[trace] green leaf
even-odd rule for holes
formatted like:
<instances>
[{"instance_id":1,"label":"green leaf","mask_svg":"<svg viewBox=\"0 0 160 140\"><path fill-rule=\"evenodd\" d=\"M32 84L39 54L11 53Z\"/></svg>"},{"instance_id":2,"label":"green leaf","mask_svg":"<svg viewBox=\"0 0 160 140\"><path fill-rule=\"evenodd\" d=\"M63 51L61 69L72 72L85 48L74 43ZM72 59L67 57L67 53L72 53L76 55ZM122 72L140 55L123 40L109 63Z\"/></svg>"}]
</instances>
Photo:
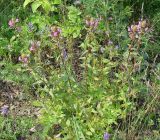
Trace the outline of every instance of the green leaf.
<instances>
[{"instance_id":1,"label":"green leaf","mask_svg":"<svg viewBox=\"0 0 160 140\"><path fill-rule=\"evenodd\" d=\"M46 13L49 13L52 9L50 2L47 0L43 0L42 4L43 2L42 6Z\"/></svg>"},{"instance_id":2,"label":"green leaf","mask_svg":"<svg viewBox=\"0 0 160 140\"><path fill-rule=\"evenodd\" d=\"M54 3L52 4L61 4L61 0L54 0Z\"/></svg>"},{"instance_id":3,"label":"green leaf","mask_svg":"<svg viewBox=\"0 0 160 140\"><path fill-rule=\"evenodd\" d=\"M93 129L91 126L90 131L93 133L95 133L94 127Z\"/></svg>"},{"instance_id":4,"label":"green leaf","mask_svg":"<svg viewBox=\"0 0 160 140\"><path fill-rule=\"evenodd\" d=\"M52 13L53 11L57 11L56 7L54 6L53 5L51 9Z\"/></svg>"},{"instance_id":5,"label":"green leaf","mask_svg":"<svg viewBox=\"0 0 160 140\"><path fill-rule=\"evenodd\" d=\"M92 134L90 131L88 131L85 133L89 136L93 135Z\"/></svg>"},{"instance_id":6,"label":"green leaf","mask_svg":"<svg viewBox=\"0 0 160 140\"><path fill-rule=\"evenodd\" d=\"M13 42L16 38L16 36L12 36L12 39L11 37L10 42Z\"/></svg>"},{"instance_id":7,"label":"green leaf","mask_svg":"<svg viewBox=\"0 0 160 140\"><path fill-rule=\"evenodd\" d=\"M42 5L43 4L39 1L34 1L36 2L33 2L31 6L32 8L33 13L35 13L37 11L38 7Z\"/></svg>"},{"instance_id":8,"label":"green leaf","mask_svg":"<svg viewBox=\"0 0 160 140\"><path fill-rule=\"evenodd\" d=\"M69 126L70 126L70 122L69 118L66 122L66 125Z\"/></svg>"},{"instance_id":9,"label":"green leaf","mask_svg":"<svg viewBox=\"0 0 160 140\"><path fill-rule=\"evenodd\" d=\"M29 3L33 2L33 0L25 0L25 1L23 4L24 9Z\"/></svg>"},{"instance_id":10,"label":"green leaf","mask_svg":"<svg viewBox=\"0 0 160 140\"><path fill-rule=\"evenodd\" d=\"M36 101L36 100L32 102L32 105L36 107L41 107L42 105L40 101Z\"/></svg>"}]
</instances>

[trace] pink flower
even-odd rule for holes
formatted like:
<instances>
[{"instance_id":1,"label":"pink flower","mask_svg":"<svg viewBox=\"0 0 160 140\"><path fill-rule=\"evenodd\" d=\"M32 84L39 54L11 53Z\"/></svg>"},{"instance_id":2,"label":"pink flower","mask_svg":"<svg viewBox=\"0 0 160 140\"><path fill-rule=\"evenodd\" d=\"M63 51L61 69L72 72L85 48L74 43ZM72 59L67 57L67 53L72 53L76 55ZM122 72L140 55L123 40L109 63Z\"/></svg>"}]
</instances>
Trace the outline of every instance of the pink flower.
<instances>
[{"instance_id":1,"label":"pink flower","mask_svg":"<svg viewBox=\"0 0 160 140\"><path fill-rule=\"evenodd\" d=\"M129 28L128 26L128 32L131 32L132 31L130 26Z\"/></svg>"},{"instance_id":2,"label":"pink flower","mask_svg":"<svg viewBox=\"0 0 160 140\"><path fill-rule=\"evenodd\" d=\"M19 20L17 17L15 21L16 23L20 21Z\"/></svg>"},{"instance_id":3,"label":"pink flower","mask_svg":"<svg viewBox=\"0 0 160 140\"><path fill-rule=\"evenodd\" d=\"M10 19L12 20L9 20L8 24L10 28L13 28L15 26L15 22L14 19Z\"/></svg>"},{"instance_id":4,"label":"pink flower","mask_svg":"<svg viewBox=\"0 0 160 140\"><path fill-rule=\"evenodd\" d=\"M59 28L57 28L57 30L60 34L61 33L61 29Z\"/></svg>"},{"instance_id":5,"label":"pink flower","mask_svg":"<svg viewBox=\"0 0 160 140\"><path fill-rule=\"evenodd\" d=\"M51 37L59 37L61 33L61 29L59 27L53 26L55 27L51 27Z\"/></svg>"},{"instance_id":6,"label":"pink flower","mask_svg":"<svg viewBox=\"0 0 160 140\"><path fill-rule=\"evenodd\" d=\"M96 28L98 25L99 21L96 19L94 24L94 28Z\"/></svg>"},{"instance_id":7,"label":"pink flower","mask_svg":"<svg viewBox=\"0 0 160 140\"><path fill-rule=\"evenodd\" d=\"M24 64L28 63L28 58L26 57L23 58L23 63L26 63Z\"/></svg>"},{"instance_id":8,"label":"pink flower","mask_svg":"<svg viewBox=\"0 0 160 140\"><path fill-rule=\"evenodd\" d=\"M35 49L31 46L29 50L32 52L33 51L35 51Z\"/></svg>"},{"instance_id":9,"label":"pink flower","mask_svg":"<svg viewBox=\"0 0 160 140\"><path fill-rule=\"evenodd\" d=\"M134 24L129 27L128 28L129 38L130 36L131 40L135 40L133 39L137 38L137 40L142 33L148 31L144 29L146 28L145 27L147 26L146 20L141 20L136 24Z\"/></svg>"},{"instance_id":10,"label":"pink flower","mask_svg":"<svg viewBox=\"0 0 160 140\"><path fill-rule=\"evenodd\" d=\"M21 56L19 56L18 59L20 62L22 60Z\"/></svg>"},{"instance_id":11,"label":"pink flower","mask_svg":"<svg viewBox=\"0 0 160 140\"><path fill-rule=\"evenodd\" d=\"M99 20L100 19L96 19L90 18L88 17L85 22L87 23L85 24L91 28L96 28L98 26Z\"/></svg>"},{"instance_id":12,"label":"pink flower","mask_svg":"<svg viewBox=\"0 0 160 140\"><path fill-rule=\"evenodd\" d=\"M35 42L31 41L31 46L29 50L34 53L37 51L38 47L40 47L40 41L33 41Z\"/></svg>"},{"instance_id":13,"label":"pink flower","mask_svg":"<svg viewBox=\"0 0 160 140\"><path fill-rule=\"evenodd\" d=\"M27 55L22 55L20 56L19 56L18 60L23 63L26 64L28 64L29 60L29 56Z\"/></svg>"},{"instance_id":14,"label":"pink flower","mask_svg":"<svg viewBox=\"0 0 160 140\"><path fill-rule=\"evenodd\" d=\"M59 36L58 35L58 32L53 32L52 36L53 35L55 37Z\"/></svg>"},{"instance_id":15,"label":"pink flower","mask_svg":"<svg viewBox=\"0 0 160 140\"><path fill-rule=\"evenodd\" d=\"M13 19L13 18L9 20L8 24L10 28L13 28L17 25L15 24L19 22L19 21L18 17L17 19Z\"/></svg>"},{"instance_id":16,"label":"pink flower","mask_svg":"<svg viewBox=\"0 0 160 140\"><path fill-rule=\"evenodd\" d=\"M90 26L94 26L95 23L92 19L90 22Z\"/></svg>"}]
</instances>

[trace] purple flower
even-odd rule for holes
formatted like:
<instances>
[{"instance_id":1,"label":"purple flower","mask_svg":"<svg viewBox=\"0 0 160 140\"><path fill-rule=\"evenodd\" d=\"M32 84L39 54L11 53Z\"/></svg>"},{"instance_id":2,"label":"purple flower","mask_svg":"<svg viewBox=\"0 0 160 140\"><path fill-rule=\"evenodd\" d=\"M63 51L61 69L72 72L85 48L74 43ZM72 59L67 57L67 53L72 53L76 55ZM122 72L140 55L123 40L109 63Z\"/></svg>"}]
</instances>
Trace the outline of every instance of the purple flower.
<instances>
[{"instance_id":1,"label":"purple flower","mask_svg":"<svg viewBox=\"0 0 160 140\"><path fill-rule=\"evenodd\" d=\"M28 26L30 32L34 30L34 25L30 22L29 21Z\"/></svg>"},{"instance_id":2,"label":"purple flower","mask_svg":"<svg viewBox=\"0 0 160 140\"><path fill-rule=\"evenodd\" d=\"M33 27L33 25L30 21L28 24L29 27Z\"/></svg>"},{"instance_id":3,"label":"purple flower","mask_svg":"<svg viewBox=\"0 0 160 140\"><path fill-rule=\"evenodd\" d=\"M68 56L67 53L67 49L65 47L62 51L63 58L66 60Z\"/></svg>"},{"instance_id":4,"label":"purple flower","mask_svg":"<svg viewBox=\"0 0 160 140\"><path fill-rule=\"evenodd\" d=\"M105 140L109 140L110 135L106 132L105 131L103 138Z\"/></svg>"},{"instance_id":5,"label":"purple flower","mask_svg":"<svg viewBox=\"0 0 160 140\"><path fill-rule=\"evenodd\" d=\"M5 105L1 107L1 114L3 115L7 115L9 110L9 106Z\"/></svg>"},{"instance_id":6,"label":"purple flower","mask_svg":"<svg viewBox=\"0 0 160 140\"><path fill-rule=\"evenodd\" d=\"M108 42L108 45L113 45L113 43L110 39Z\"/></svg>"},{"instance_id":7,"label":"purple flower","mask_svg":"<svg viewBox=\"0 0 160 140\"><path fill-rule=\"evenodd\" d=\"M121 46L117 45L116 44L115 49L119 49L120 47Z\"/></svg>"}]
</instances>

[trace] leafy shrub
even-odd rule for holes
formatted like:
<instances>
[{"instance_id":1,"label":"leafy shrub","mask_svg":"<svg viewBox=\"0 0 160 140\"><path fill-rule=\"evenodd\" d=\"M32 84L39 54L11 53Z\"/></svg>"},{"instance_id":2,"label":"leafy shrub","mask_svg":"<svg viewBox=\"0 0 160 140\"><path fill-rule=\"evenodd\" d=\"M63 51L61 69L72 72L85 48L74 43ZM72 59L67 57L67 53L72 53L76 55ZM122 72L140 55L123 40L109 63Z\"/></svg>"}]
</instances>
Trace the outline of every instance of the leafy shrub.
<instances>
[{"instance_id":1,"label":"leafy shrub","mask_svg":"<svg viewBox=\"0 0 160 140\"><path fill-rule=\"evenodd\" d=\"M17 119L13 121L13 118L8 118L6 119L5 117L5 119L1 117L0 116L0 121L1 125L0 130L0 139L4 140L8 139L6 140L11 140L24 139L26 135L27 136L28 135L29 137L29 132L28 130L32 127L33 123L31 119L27 118L23 117L25 118L15 118Z\"/></svg>"}]
</instances>

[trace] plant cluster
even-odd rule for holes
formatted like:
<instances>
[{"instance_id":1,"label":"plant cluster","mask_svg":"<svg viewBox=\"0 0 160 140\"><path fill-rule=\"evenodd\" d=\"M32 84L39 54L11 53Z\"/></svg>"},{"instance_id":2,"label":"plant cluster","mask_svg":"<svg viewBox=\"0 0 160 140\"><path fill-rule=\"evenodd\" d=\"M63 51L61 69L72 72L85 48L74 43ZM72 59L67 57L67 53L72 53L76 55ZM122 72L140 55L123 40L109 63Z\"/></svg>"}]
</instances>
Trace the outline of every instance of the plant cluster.
<instances>
[{"instance_id":1,"label":"plant cluster","mask_svg":"<svg viewBox=\"0 0 160 140\"><path fill-rule=\"evenodd\" d=\"M24 133L17 129L13 132L14 127L11 124L12 116L9 111L11 108L8 104L3 104L1 110L1 116L0 120L4 124L0 129L0 139L16 139L18 136L24 139L45 139L49 140L54 139L81 140L98 140L102 139L107 140L111 139L116 140L126 139L130 140L147 138L146 133L148 133L150 139L158 139L160 126L159 117L160 76L160 70L159 53L151 57L147 50L152 42L154 28L149 18L145 18L139 17L140 20L135 19L132 23L127 22L132 18L132 13L131 8L128 2L116 0L101 0L62 1L60 0L25 0L23 5L25 13L32 13L26 17L14 16L8 19L8 27L1 26L2 37L0 35L0 68L4 67L0 72L0 76L6 80L11 80L17 83L23 88L25 93L34 96L31 100L33 106L39 108L38 115L34 118L28 118L35 122L30 124L26 118L18 124L17 128L23 126ZM6 136L12 134L11 138ZM8 133L7 129L12 129Z\"/></svg>"}]
</instances>

